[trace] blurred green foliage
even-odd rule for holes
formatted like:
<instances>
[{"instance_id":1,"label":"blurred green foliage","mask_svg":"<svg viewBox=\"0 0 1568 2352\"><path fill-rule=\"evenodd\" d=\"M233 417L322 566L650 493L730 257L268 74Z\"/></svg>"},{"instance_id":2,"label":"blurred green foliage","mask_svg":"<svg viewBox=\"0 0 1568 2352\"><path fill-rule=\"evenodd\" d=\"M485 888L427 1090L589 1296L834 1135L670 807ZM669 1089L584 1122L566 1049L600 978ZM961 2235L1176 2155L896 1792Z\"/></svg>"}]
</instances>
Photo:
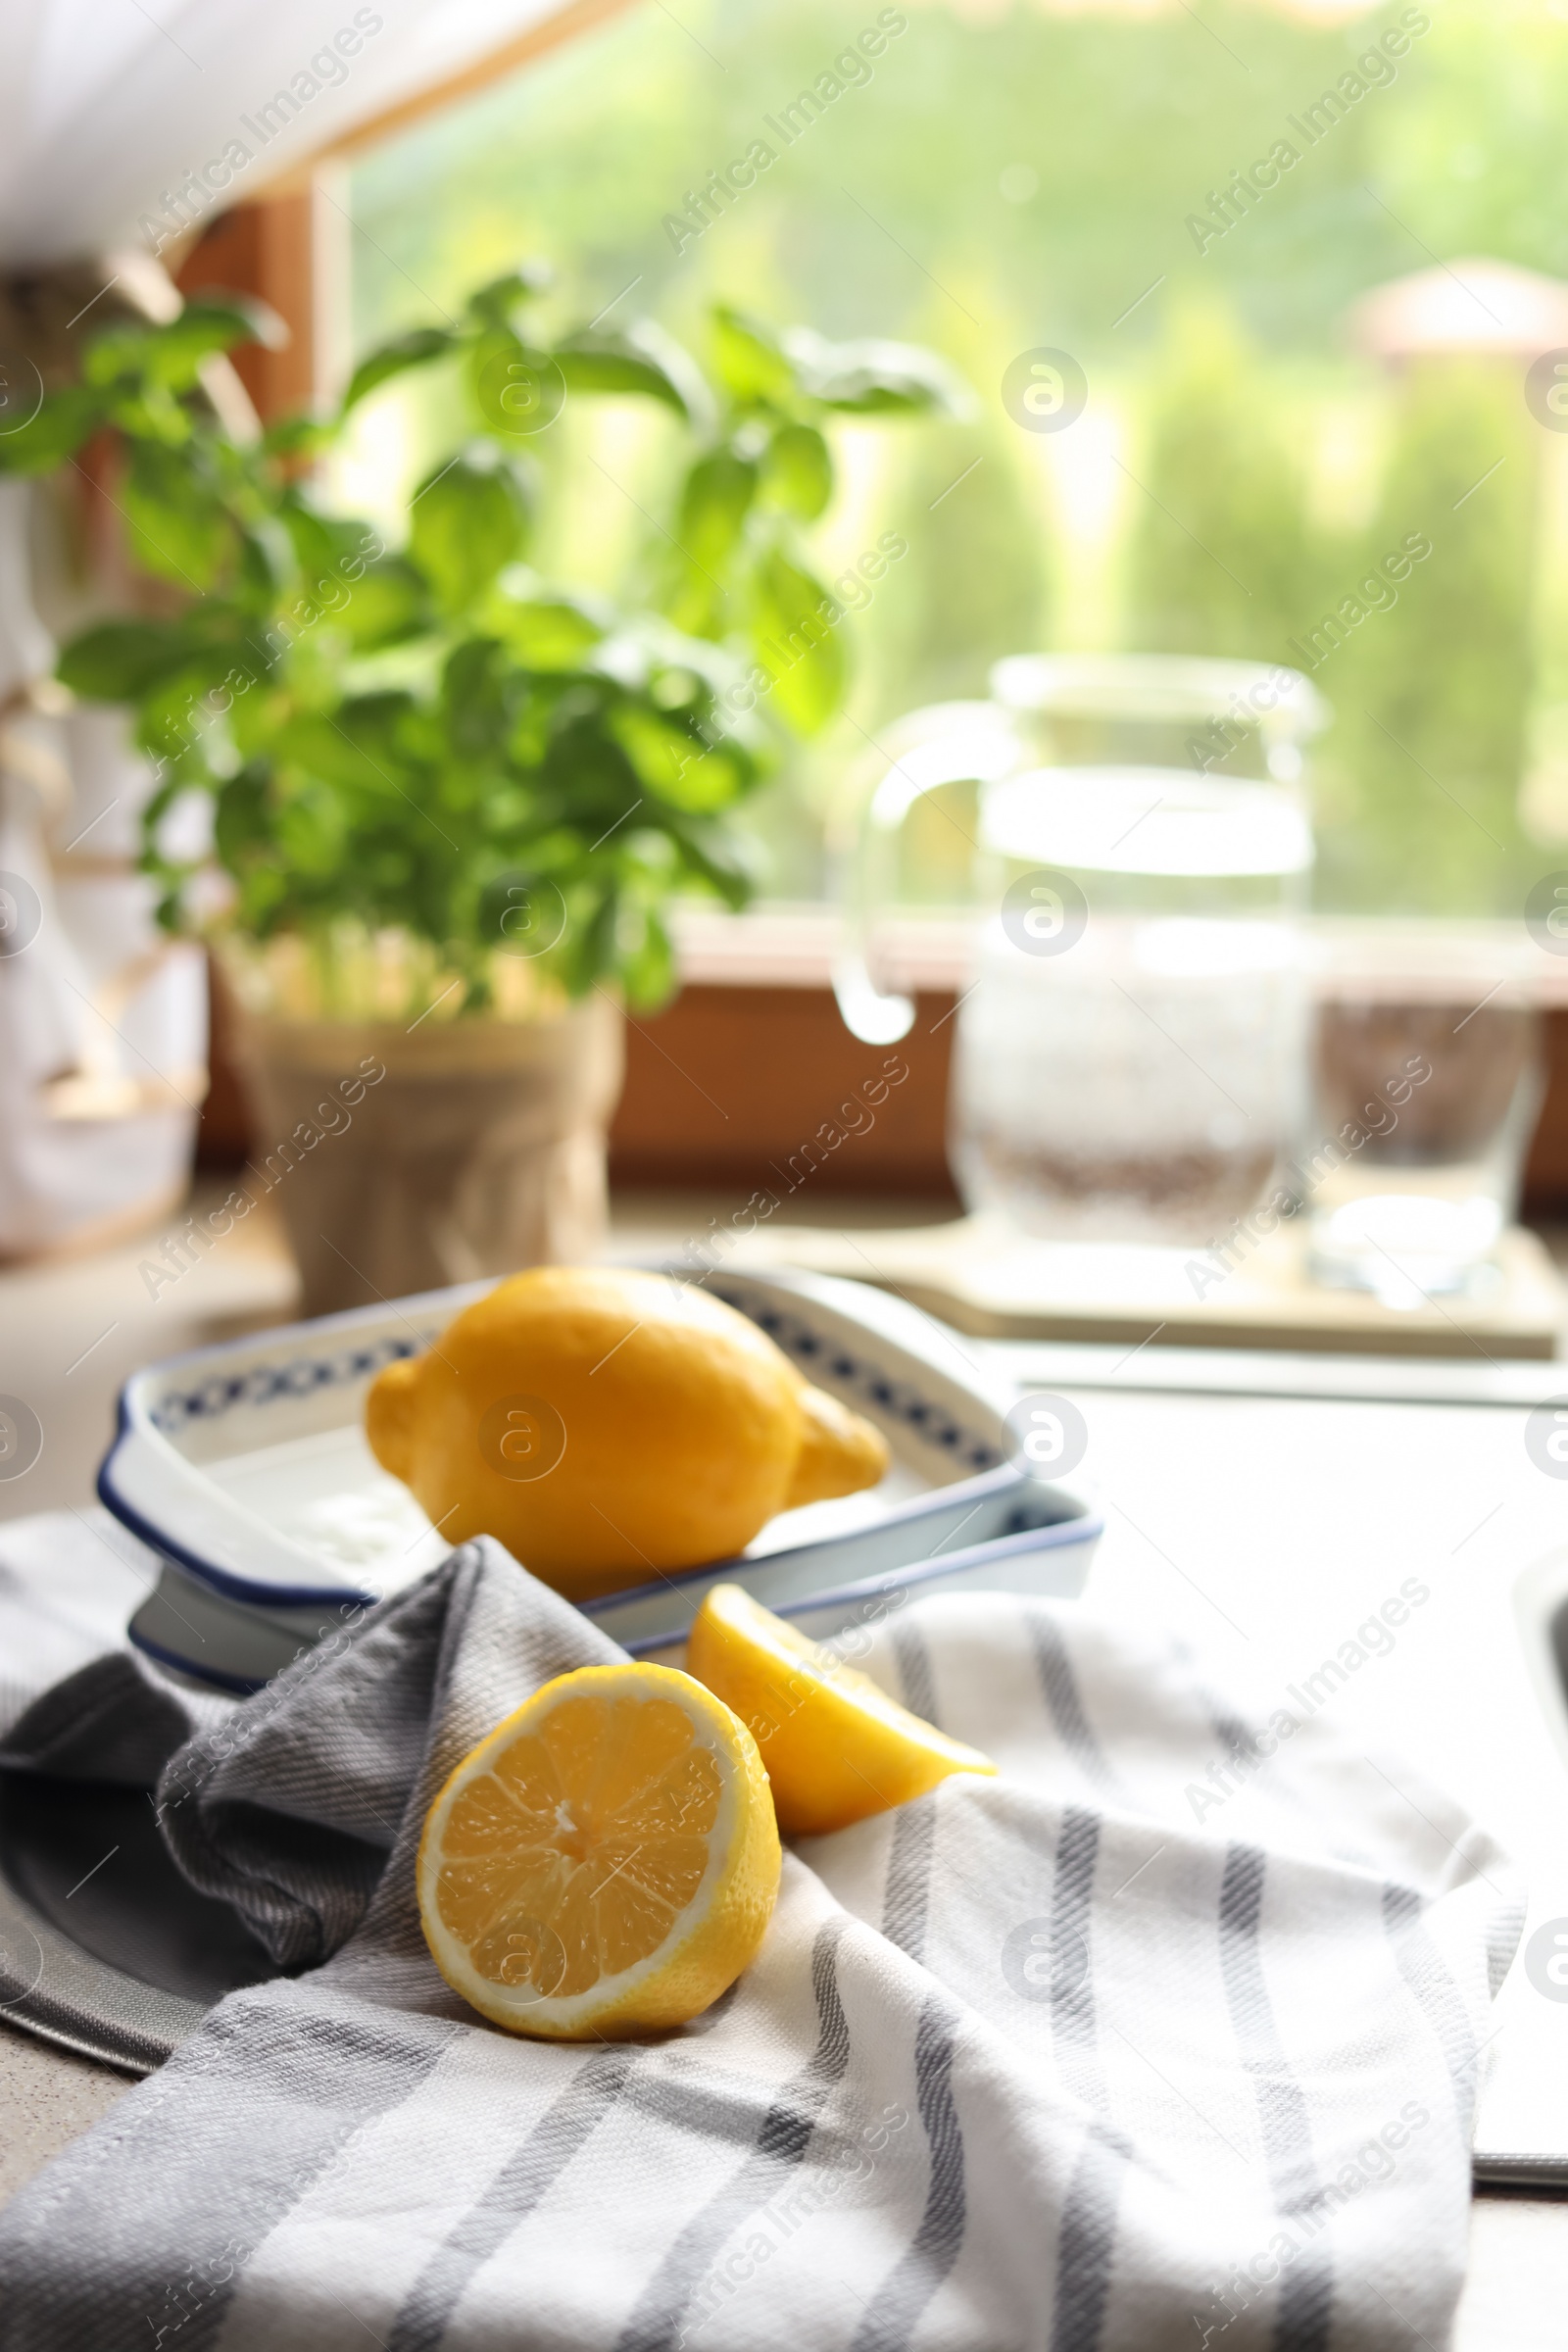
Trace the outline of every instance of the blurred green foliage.
<instances>
[{"instance_id":1,"label":"blurred green foliage","mask_svg":"<svg viewBox=\"0 0 1568 2352\"><path fill-rule=\"evenodd\" d=\"M1122 646L1279 658L1409 531L1427 531L1434 552L1316 673L1339 717L1319 760L1320 903L1330 906L1510 912L1540 862L1514 814L1531 705L1568 702L1568 647L1541 616L1568 612L1554 484L1561 446L1525 412L1516 362L1388 374L1350 349L1346 314L1374 285L1468 254L1568 276L1568 13L1545 0L1442 0L1384 77L1222 236L1198 241L1186 224L1402 16L1394 4L1334 24L1256 0L1126 12L909 0L876 56L787 147L763 128L879 16L833 0L688 0L636 12L360 168L354 189L360 331L376 336L414 324L519 247L549 245L578 317L632 299L683 338L714 299L818 318L829 331L916 336L946 352L983 392L982 413L958 432L916 426L885 453L835 426L848 493L822 526L799 514L828 573L894 523L911 552L846 630L861 656L847 714L754 804L777 892L822 888L821 819L878 724L918 702L980 689L990 659L1034 645ZM1039 345L1074 353L1091 383L1086 416L1060 436L1020 432L999 397L1007 363ZM591 538L626 529L625 494L647 503L674 452L650 437L575 517ZM672 237L665 220L760 135L777 158L695 236ZM408 465L433 460L439 420L410 405Z\"/></svg>"},{"instance_id":2,"label":"blurred green foliage","mask_svg":"<svg viewBox=\"0 0 1568 2352\"><path fill-rule=\"evenodd\" d=\"M1354 554L1368 574L1412 533L1429 536L1433 551L1400 586L1398 605L1374 611L1320 677L1341 716L1327 750L1328 785L1344 793L1340 822L1324 831L1325 880L1347 902L1419 912L1426 906L1490 911L1518 904L1542 869L1542 856L1521 831L1517 810L1534 676L1532 591L1538 564L1538 431L1523 406L1514 374L1491 366L1429 362L1411 367L1397 387L1379 502ZM1344 582L1354 593L1354 566Z\"/></svg>"},{"instance_id":3,"label":"blurred green foliage","mask_svg":"<svg viewBox=\"0 0 1568 2352\"><path fill-rule=\"evenodd\" d=\"M1299 423L1227 309L1207 303L1176 318L1157 374L1144 404L1144 446L1134 465L1150 493L1137 499L1130 538L1125 636L1128 643L1149 650L1199 655L1216 652L1273 662L1289 659L1285 644L1330 585L1322 538L1308 520L1306 467Z\"/></svg>"}]
</instances>

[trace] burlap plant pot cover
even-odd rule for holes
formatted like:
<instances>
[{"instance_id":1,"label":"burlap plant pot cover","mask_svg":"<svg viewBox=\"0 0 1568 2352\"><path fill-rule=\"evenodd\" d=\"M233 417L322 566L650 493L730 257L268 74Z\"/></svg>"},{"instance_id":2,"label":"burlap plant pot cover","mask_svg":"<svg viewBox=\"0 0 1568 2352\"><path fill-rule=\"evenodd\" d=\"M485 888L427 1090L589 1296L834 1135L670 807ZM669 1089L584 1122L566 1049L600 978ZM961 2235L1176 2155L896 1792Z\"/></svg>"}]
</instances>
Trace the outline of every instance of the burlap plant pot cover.
<instances>
[{"instance_id":1,"label":"burlap plant pot cover","mask_svg":"<svg viewBox=\"0 0 1568 2352\"><path fill-rule=\"evenodd\" d=\"M606 1136L624 1073L623 1013L599 994L537 1020L461 1019L417 1024L275 1019L247 1012L240 1023L236 1054L255 1110L256 1140L248 1182L276 1192L299 1269L308 1315L338 1310L544 1262L579 1262L596 1254L607 1229Z\"/></svg>"}]
</instances>

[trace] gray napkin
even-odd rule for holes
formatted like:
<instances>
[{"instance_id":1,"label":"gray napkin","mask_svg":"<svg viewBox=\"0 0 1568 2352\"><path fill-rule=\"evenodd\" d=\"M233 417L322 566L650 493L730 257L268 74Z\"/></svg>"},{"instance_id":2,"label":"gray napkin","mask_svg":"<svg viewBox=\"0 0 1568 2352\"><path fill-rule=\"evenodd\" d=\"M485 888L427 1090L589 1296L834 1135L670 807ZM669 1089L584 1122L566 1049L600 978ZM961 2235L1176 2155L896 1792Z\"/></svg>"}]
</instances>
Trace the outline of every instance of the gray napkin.
<instances>
[{"instance_id":1,"label":"gray napkin","mask_svg":"<svg viewBox=\"0 0 1568 2352\"><path fill-rule=\"evenodd\" d=\"M1225 2338L1226 2352L1349 2352L1446 2340L1463 2266L1476 2075L1518 1924L1517 1888L1497 1849L1453 1804L1396 1762L1373 1766L1318 1717L1284 1730L1215 1700L1184 1655L1081 1606L991 1594L923 1601L877 1628L860 1664L888 1689L1002 1766L787 1855L778 1910L758 1962L705 2019L649 2044L556 2046L503 2035L465 2010L425 1953L412 1888L422 1811L451 1766L545 1678L616 1654L577 1612L481 1543L236 1708L204 1702L157 1787L167 1837L186 1872L233 1903L293 1975L242 1991L0 2214L0 2352L484 2352L524 2345L542 2352L765 2352L807 2342L823 2352L1137 2352ZM69 1770L143 1769L180 1730L184 1698L119 1656L90 1662L13 1721L10 1749Z\"/></svg>"}]
</instances>

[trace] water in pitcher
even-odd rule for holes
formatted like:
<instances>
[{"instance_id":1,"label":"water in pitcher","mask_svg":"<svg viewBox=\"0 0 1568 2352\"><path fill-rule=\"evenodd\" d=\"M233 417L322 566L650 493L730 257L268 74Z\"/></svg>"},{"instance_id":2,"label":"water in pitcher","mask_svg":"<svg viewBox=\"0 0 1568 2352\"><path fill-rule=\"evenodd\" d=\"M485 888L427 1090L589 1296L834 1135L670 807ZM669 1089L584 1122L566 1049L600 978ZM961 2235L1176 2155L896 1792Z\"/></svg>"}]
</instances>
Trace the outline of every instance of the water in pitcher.
<instances>
[{"instance_id":1,"label":"water in pitcher","mask_svg":"<svg viewBox=\"0 0 1568 2352\"><path fill-rule=\"evenodd\" d=\"M982 807L983 845L993 860L998 909L983 929L972 985L959 1013L954 1091L953 1157L969 1207L1001 1210L1026 1232L1053 1239L1179 1245L1206 1243L1257 1200L1293 1143L1300 1116L1308 999L1296 915L1312 845L1301 804L1287 788L1155 767L1041 768L989 789Z\"/></svg>"}]
</instances>

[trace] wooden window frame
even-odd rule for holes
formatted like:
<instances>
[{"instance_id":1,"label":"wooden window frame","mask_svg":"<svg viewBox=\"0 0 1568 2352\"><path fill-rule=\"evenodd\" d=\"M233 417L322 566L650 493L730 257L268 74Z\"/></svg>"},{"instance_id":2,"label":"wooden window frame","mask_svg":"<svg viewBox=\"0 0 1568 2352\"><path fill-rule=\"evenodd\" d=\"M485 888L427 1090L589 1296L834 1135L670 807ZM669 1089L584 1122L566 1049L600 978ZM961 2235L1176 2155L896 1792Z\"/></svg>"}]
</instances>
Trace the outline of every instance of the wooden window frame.
<instances>
[{"instance_id":1,"label":"wooden window frame","mask_svg":"<svg viewBox=\"0 0 1568 2352\"><path fill-rule=\"evenodd\" d=\"M899 982L915 996L915 1019L907 1037L888 1053L861 1045L843 1026L830 986L838 918L823 907L762 910L746 916L686 912L679 925L683 990L664 1010L629 1022L626 1087L612 1129L612 1179L620 1186L773 1192L808 1163L813 1192L956 1200L946 1151L948 1086L963 962L961 937L942 926L912 926L894 951ZM219 217L187 252L175 274L182 291L213 285L259 296L282 318L290 338L279 350L253 348L236 356L240 374L262 417L334 397L351 358L345 342L350 233L344 158L606 21L630 0L578 0L466 74L362 126L308 168ZM1547 1087L1526 1173L1526 1207L1536 1215L1568 1214L1568 966L1540 959ZM199 1157L212 1166L241 1161L252 1140L220 993L215 991L211 1089L203 1116ZM903 1067L868 1126L842 1113L892 1061ZM819 1139L854 1122L857 1132L822 1155Z\"/></svg>"}]
</instances>

